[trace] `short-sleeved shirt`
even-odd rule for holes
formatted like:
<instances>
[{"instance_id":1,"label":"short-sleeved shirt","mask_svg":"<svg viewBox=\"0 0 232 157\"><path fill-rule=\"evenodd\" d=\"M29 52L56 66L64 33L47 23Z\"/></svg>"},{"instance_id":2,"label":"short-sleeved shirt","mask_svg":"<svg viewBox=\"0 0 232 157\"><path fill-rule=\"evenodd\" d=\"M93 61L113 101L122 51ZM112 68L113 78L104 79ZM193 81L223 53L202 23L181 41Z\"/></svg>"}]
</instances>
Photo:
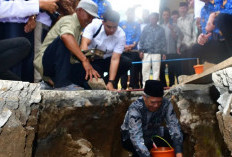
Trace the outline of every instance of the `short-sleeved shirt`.
<instances>
[{"instance_id":1,"label":"short-sleeved shirt","mask_svg":"<svg viewBox=\"0 0 232 157\"><path fill-rule=\"evenodd\" d=\"M62 17L52 28L48 33L43 43L37 56L35 56L34 64L35 68L39 71L42 76L43 76L43 68L42 61L43 55L46 49L58 36L62 36L64 34L72 34L78 43L80 35L81 29L81 27L76 13L74 13L74 14Z\"/></svg>"},{"instance_id":2,"label":"short-sleeved shirt","mask_svg":"<svg viewBox=\"0 0 232 157\"><path fill-rule=\"evenodd\" d=\"M124 49L126 39L124 31L118 26L116 32L112 35L106 35L105 29L103 24L102 24L102 20L98 19L94 19L85 29L83 34L83 38L84 37L92 41L88 47L90 49L96 48L102 51L106 52L106 55L105 53L104 58L106 58L112 56L112 53L115 53L122 54L122 53ZM97 32L101 25L102 26L100 32L99 32L95 38L93 38L93 35Z\"/></svg>"}]
</instances>

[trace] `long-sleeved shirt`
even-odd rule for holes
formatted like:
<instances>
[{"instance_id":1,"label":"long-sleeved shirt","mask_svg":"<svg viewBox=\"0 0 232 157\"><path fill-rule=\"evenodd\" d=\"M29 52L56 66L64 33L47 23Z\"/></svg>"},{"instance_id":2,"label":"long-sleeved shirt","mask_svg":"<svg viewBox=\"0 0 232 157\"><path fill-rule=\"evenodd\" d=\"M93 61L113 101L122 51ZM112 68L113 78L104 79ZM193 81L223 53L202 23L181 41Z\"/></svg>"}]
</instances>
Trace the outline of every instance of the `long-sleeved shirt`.
<instances>
[{"instance_id":1,"label":"long-sleeved shirt","mask_svg":"<svg viewBox=\"0 0 232 157\"><path fill-rule=\"evenodd\" d=\"M138 99L130 105L126 114L125 117L124 121L121 127L122 137L124 142L125 140L130 139L135 149L139 155L141 157L150 157L150 153L144 143L145 139L150 140L153 135L155 135L159 134L159 129L158 129L165 120L166 124L166 125L169 131L169 133L173 141L174 149L175 147L175 152L178 153L182 152L183 135L181 131L179 123L172 106L171 102L164 98L161 107L155 112L150 112L147 108L142 97Z\"/></svg>"},{"instance_id":2,"label":"long-sleeved shirt","mask_svg":"<svg viewBox=\"0 0 232 157\"><path fill-rule=\"evenodd\" d=\"M167 49L167 54L176 54L177 52L177 47L180 48L182 37L183 36L180 30L176 24L172 24L168 23L166 24L165 24L160 25L164 28L165 32L166 41Z\"/></svg>"},{"instance_id":3,"label":"long-sleeved shirt","mask_svg":"<svg viewBox=\"0 0 232 157\"><path fill-rule=\"evenodd\" d=\"M136 43L136 47L135 45L134 49L137 49L137 44L139 41L141 33L140 24L137 22L133 22L123 21L119 23L119 26L122 28L126 35L126 45L130 45Z\"/></svg>"},{"instance_id":4,"label":"long-sleeved shirt","mask_svg":"<svg viewBox=\"0 0 232 157\"><path fill-rule=\"evenodd\" d=\"M194 19L194 15L192 14L187 14L187 15L183 17L179 17L177 21L177 25L180 29L183 34L183 36L182 45L183 45L187 48L191 47L192 45L196 43L197 36L197 32L195 30L196 24Z\"/></svg>"},{"instance_id":5,"label":"long-sleeved shirt","mask_svg":"<svg viewBox=\"0 0 232 157\"><path fill-rule=\"evenodd\" d=\"M28 19L27 17L32 15L40 13L39 12L39 0L28 0L30 1L18 0L10 1L0 0L0 22L11 22L26 23Z\"/></svg>"},{"instance_id":6,"label":"long-sleeved shirt","mask_svg":"<svg viewBox=\"0 0 232 157\"><path fill-rule=\"evenodd\" d=\"M148 24L143 30L141 34L139 46L140 50L144 52L144 53L157 54L164 54L166 51L166 42L164 29L160 26L159 25L153 26L150 24Z\"/></svg>"}]
</instances>

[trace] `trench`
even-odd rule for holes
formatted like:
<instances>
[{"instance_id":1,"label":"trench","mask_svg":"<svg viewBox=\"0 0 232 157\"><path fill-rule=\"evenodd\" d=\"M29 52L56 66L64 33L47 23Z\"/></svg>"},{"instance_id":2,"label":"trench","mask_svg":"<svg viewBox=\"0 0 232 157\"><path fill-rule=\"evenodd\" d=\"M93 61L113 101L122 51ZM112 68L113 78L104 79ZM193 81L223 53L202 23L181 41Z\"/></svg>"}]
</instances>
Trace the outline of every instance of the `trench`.
<instances>
[{"instance_id":1,"label":"trench","mask_svg":"<svg viewBox=\"0 0 232 157\"><path fill-rule=\"evenodd\" d=\"M96 98L91 103L96 105L79 107L73 107L72 101L63 99L52 102L51 100L41 102L42 107L38 122L38 131L34 145L36 146L33 153L35 157L72 156L90 156L92 155L98 157L128 157L131 155L121 147L120 130L120 126L122 123L127 109L131 102L139 96L142 92L129 92L121 94L121 101L111 102L113 104L107 104ZM205 89L202 91L197 88L193 91L186 90L181 92L177 90L167 91L166 97L172 100L176 112L179 119L188 116L189 120L182 120L181 123L182 130L184 134L183 153L185 157L229 157L230 153L225 144L219 128L216 116L217 108L218 105L215 100L217 99L218 93L215 89L211 90L211 86L210 84L209 93L205 93ZM82 139L86 140L82 145L75 142ZM201 102L196 102L197 96L202 98ZM187 115L183 115L182 110L187 110ZM83 146L87 146L83 152ZM84 143L87 141L89 144Z\"/></svg>"}]
</instances>

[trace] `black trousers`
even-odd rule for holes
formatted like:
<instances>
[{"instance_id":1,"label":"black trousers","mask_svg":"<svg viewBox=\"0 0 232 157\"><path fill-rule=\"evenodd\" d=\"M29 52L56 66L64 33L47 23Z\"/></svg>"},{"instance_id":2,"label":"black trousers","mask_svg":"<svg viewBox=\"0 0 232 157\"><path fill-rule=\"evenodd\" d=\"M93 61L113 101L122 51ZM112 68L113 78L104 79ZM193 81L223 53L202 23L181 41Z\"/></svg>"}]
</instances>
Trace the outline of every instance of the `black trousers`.
<instances>
[{"instance_id":1,"label":"black trousers","mask_svg":"<svg viewBox=\"0 0 232 157\"><path fill-rule=\"evenodd\" d=\"M136 89L140 88L140 84L142 88L142 64L132 64L131 68L130 69L130 80L129 87L133 87L131 88ZM139 53L135 52L125 52L121 55L128 58L133 62L141 61L141 58L139 57ZM125 89L127 88L127 84L128 76L126 72L125 74L121 76L121 86L124 90Z\"/></svg>"},{"instance_id":2,"label":"black trousers","mask_svg":"<svg viewBox=\"0 0 232 157\"><path fill-rule=\"evenodd\" d=\"M128 139L124 141L122 139L123 139L121 134L121 138L122 147L128 151L133 153L133 157L139 157L139 156L134 147L130 139ZM163 133L163 135L158 135L160 136L166 140L172 147L173 145L173 140L172 142L171 137L169 133L167 128L164 128ZM153 144L151 138L153 137L144 137L144 141L145 145L148 149L149 151L153 148ZM157 147L168 147L168 146L165 142L158 138L153 138L153 140L155 143Z\"/></svg>"},{"instance_id":3,"label":"black trousers","mask_svg":"<svg viewBox=\"0 0 232 157\"><path fill-rule=\"evenodd\" d=\"M111 62L111 57L109 57L105 59L97 59L91 62L91 64L95 70L99 73L102 78L104 79L105 83L108 83L109 76L109 70ZM89 87L87 84L87 80L85 80L85 71L82 65L82 64L79 63L77 64L72 65L72 73L71 78L72 82L81 86L87 89L89 89ZM128 58L124 56L121 56L119 65L115 80L114 88L118 89L117 88L118 83L120 76L121 76L127 73L131 66L131 60ZM104 76L104 72L107 72L108 74L107 76Z\"/></svg>"},{"instance_id":4,"label":"black trousers","mask_svg":"<svg viewBox=\"0 0 232 157\"><path fill-rule=\"evenodd\" d=\"M160 75L160 79L162 82L164 87L167 87L167 85L165 77L165 67L166 63L168 66L168 70L169 84L170 88L173 84L174 86L175 80L175 75L177 79L177 83L178 81L178 77L181 73L181 66L180 61L172 61L170 62L162 62L161 64ZM167 54L166 57L167 61L169 59L176 59L180 58L180 55L176 54Z\"/></svg>"},{"instance_id":5,"label":"black trousers","mask_svg":"<svg viewBox=\"0 0 232 157\"><path fill-rule=\"evenodd\" d=\"M46 49L44 53L43 59L42 61L44 73L44 76L47 76L51 78L55 85L55 88L63 87L71 84L72 83L69 76L70 76L71 72L71 66L72 66L70 62L70 52L66 47L60 37L58 36Z\"/></svg>"},{"instance_id":6,"label":"black trousers","mask_svg":"<svg viewBox=\"0 0 232 157\"><path fill-rule=\"evenodd\" d=\"M20 37L19 38L15 38L3 40L0 40L0 79L7 80L20 80L20 78L16 75L10 71L10 68L18 64L19 63L29 54L30 50L30 43L26 38Z\"/></svg>"},{"instance_id":7,"label":"black trousers","mask_svg":"<svg viewBox=\"0 0 232 157\"><path fill-rule=\"evenodd\" d=\"M23 60L13 67L11 67L11 71L17 75L22 81L34 82L34 68L33 64L34 54L34 31L27 33L24 32L24 29L25 23L8 23L10 22L4 23L0 22L0 40L9 39L19 37L23 37L27 38L30 42L31 46L29 53Z\"/></svg>"}]
</instances>

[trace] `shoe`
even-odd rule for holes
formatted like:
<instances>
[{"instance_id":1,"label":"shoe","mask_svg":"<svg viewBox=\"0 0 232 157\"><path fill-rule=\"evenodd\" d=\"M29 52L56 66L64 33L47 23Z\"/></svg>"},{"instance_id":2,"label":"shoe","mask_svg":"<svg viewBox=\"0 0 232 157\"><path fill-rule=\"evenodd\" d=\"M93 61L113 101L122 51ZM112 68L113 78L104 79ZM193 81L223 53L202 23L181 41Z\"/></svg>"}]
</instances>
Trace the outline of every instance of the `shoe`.
<instances>
[{"instance_id":1,"label":"shoe","mask_svg":"<svg viewBox=\"0 0 232 157\"><path fill-rule=\"evenodd\" d=\"M52 87L47 83L43 81L42 81L38 84L40 84L40 89L43 90L53 90L55 88Z\"/></svg>"},{"instance_id":2,"label":"shoe","mask_svg":"<svg viewBox=\"0 0 232 157\"><path fill-rule=\"evenodd\" d=\"M66 91L74 91L83 90L85 89L75 84L71 84L69 85L64 87L56 88L53 90Z\"/></svg>"}]
</instances>

